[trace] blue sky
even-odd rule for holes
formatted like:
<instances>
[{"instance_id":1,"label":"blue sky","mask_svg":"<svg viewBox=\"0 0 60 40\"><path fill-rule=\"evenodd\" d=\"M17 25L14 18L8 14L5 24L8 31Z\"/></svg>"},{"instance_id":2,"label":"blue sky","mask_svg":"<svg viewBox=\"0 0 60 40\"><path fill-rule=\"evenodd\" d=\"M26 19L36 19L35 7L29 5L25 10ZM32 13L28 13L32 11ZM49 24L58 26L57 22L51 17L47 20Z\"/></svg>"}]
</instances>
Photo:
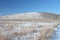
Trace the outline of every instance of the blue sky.
<instances>
[{"instance_id":1,"label":"blue sky","mask_svg":"<svg viewBox=\"0 0 60 40\"><path fill-rule=\"evenodd\" d=\"M60 0L0 0L0 16L5 15L13 14L17 13L30 12L47 12L58 13L59 15L60 11Z\"/></svg>"}]
</instances>

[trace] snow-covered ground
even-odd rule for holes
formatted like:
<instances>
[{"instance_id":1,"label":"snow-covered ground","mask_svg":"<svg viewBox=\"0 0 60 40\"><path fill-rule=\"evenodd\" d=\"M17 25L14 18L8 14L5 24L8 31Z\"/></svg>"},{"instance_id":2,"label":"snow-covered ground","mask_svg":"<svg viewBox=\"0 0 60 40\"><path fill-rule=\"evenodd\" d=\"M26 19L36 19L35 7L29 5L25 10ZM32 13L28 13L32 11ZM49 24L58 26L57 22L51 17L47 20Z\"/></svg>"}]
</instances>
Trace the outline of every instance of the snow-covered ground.
<instances>
[{"instance_id":1,"label":"snow-covered ground","mask_svg":"<svg viewBox=\"0 0 60 40\"><path fill-rule=\"evenodd\" d=\"M47 23L49 22L34 22L24 21L19 22L21 23L15 24L10 23L12 24L1 25L0 23L0 29L1 35L3 35L7 36L12 40L38 40L41 35L41 30L43 30L42 32L47 30L48 28L53 27L51 26L55 24L54 22ZM21 35L22 32L22 37ZM13 28L10 28L11 27ZM45 28L46 29L44 29L44 28ZM49 27L49 26L50 26L50 27Z\"/></svg>"},{"instance_id":2,"label":"snow-covered ground","mask_svg":"<svg viewBox=\"0 0 60 40\"><path fill-rule=\"evenodd\" d=\"M59 24L55 31L53 38L53 40L60 40L60 26Z\"/></svg>"}]
</instances>

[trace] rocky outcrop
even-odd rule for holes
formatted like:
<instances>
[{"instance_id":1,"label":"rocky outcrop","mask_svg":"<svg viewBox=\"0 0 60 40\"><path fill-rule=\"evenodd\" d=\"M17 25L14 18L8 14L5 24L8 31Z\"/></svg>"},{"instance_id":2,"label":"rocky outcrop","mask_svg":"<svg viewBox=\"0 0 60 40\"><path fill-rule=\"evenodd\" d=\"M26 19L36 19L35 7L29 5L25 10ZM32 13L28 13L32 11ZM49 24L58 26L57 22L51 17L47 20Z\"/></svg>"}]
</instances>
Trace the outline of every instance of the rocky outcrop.
<instances>
[{"instance_id":1,"label":"rocky outcrop","mask_svg":"<svg viewBox=\"0 0 60 40\"><path fill-rule=\"evenodd\" d=\"M0 17L0 40L51 40L52 35L54 32L54 31L58 24L60 24L60 17L59 19L60 15L56 14L54 14L46 12L27 12L29 13L24 13L11 15L3 16Z\"/></svg>"}]
</instances>

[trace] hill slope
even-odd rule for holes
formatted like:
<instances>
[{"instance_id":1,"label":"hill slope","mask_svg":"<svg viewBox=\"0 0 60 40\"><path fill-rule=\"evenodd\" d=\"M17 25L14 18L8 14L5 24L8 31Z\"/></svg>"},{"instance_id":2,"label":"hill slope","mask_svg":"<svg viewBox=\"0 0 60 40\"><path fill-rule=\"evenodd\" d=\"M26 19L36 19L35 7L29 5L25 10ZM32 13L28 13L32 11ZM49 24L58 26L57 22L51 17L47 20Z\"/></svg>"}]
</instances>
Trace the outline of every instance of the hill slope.
<instances>
[{"instance_id":1,"label":"hill slope","mask_svg":"<svg viewBox=\"0 0 60 40\"><path fill-rule=\"evenodd\" d=\"M17 14L4 16L0 17L0 40L50 40L52 36L52 34L53 34L55 29L60 22L60 17L59 19L60 15L50 13L46 12L29 12L27 13ZM55 21L54 22L54 20L55 20Z\"/></svg>"}]
</instances>

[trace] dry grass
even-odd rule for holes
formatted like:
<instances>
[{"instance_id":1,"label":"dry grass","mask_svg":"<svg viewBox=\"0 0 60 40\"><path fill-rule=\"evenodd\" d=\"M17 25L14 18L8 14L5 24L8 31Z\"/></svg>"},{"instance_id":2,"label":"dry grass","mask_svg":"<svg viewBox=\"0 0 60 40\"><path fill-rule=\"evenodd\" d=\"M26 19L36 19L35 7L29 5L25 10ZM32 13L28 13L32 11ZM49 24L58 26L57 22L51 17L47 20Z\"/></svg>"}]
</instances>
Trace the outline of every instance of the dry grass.
<instances>
[{"instance_id":1,"label":"dry grass","mask_svg":"<svg viewBox=\"0 0 60 40\"><path fill-rule=\"evenodd\" d=\"M54 31L55 25L50 25L52 26L47 25L43 26L42 24L43 27L41 28L43 28L40 32L41 36L38 37L38 39L36 37L31 40L34 40L49 40L52 35ZM22 29L21 30L21 31L11 33L11 35L10 36L16 35L14 36L20 36L18 35L22 36L26 35L26 34L34 32L34 27L32 27L36 25L32 25L29 29L29 27L26 28L26 27ZM1 35L0 38L0 40L11 40L11 37L7 36L9 37L7 37L3 35ZM8 24L8 27L6 24L6 29L7 28L10 30L14 28L15 27L13 26L17 24ZM1 25L4 26L5 24Z\"/></svg>"},{"instance_id":2,"label":"dry grass","mask_svg":"<svg viewBox=\"0 0 60 40\"><path fill-rule=\"evenodd\" d=\"M53 25L51 28L46 27L48 28L43 28L41 31L41 35L38 40L51 40L51 38L54 32L54 28L55 29Z\"/></svg>"}]
</instances>

